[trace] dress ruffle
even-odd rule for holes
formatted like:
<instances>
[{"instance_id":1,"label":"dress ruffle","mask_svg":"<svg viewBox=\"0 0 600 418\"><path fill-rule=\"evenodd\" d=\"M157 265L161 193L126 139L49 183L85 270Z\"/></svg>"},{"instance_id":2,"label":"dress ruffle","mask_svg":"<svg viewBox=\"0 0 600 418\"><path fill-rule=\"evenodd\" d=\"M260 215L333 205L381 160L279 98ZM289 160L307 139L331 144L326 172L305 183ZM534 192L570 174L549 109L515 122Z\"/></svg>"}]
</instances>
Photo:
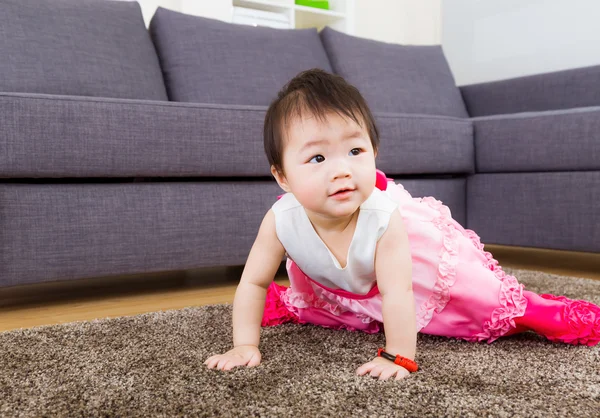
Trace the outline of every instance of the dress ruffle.
<instances>
[{"instance_id":1,"label":"dress ruffle","mask_svg":"<svg viewBox=\"0 0 600 418\"><path fill-rule=\"evenodd\" d=\"M320 316L326 315L340 318L334 324L328 323L321 323L320 325L327 328L340 329L351 331L360 331L368 333L377 333L381 331L381 323L370 316L363 313L357 312L362 308L359 303L355 301L351 310L344 305L352 304L352 300L324 290L320 297L313 293L299 292L272 282L267 290L265 305L261 326L275 326L287 323L303 324L311 322L302 320L302 312ZM338 302L331 303L326 299L334 299Z\"/></svg>"},{"instance_id":2,"label":"dress ruffle","mask_svg":"<svg viewBox=\"0 0 600 418\"><path fill-rule=\"evenodd\" d=\"M443 234L443 244L441 250L436 282L432 290L432 295L421 306L416 318L418 328L422 330L431 320L434 313L440 313L446 306L450 299L450 289L454 284L456 280L456 267L459 261L458 256L458 241L459 232L455 229L450 221L451 219L450 210L439 201L432 197L426 197L420 200L428 205L437 211L439 215L432 222Z\"/></svg>"},{"instance_id":3,"label":"dress ruffle","mask_svg":"<svg viewBox=\"0 0 600 418\"><path fill-rule=\"evenodd\" d=\"M299 308L300 309L315 308L324 310L336 316L340 316L342 313L348 311L343 308L341 304L337 304L331 303L313 294L289 291L281 295L282 302L297 314Z\"/></svg>"},{"instance_id":4,"label":"dress ruffle","mask_svg":"<svg viewBox=\"0 0 600 418\"><path fill-rule=\"evenodd\" d=\"M527 305L527 300L523 294L523 285L519 283L515 277L507 274L502 269L498 264L498 261L494 259L491 253L483 250L484 246L481 242L479 236L472 230L464 229L474 246L478 248L486 257L486 268L493 272L496 278L501 281L501 285L499 297L501 305L492 312L491 319L484 323L482 332L471 337L468 341L483 341L487 340L489 344L509 332L516 327L514 317L519 317L524 315Z\"/></svg>"},{"instance_id":5,"label":"dress ruffle","mask_svg":"<svg viewBox=\"0 0 600 418\"><path fill-rule=\"evenodd\" d=\"M300 323L297 314L291 311L282 300L280 296L286 294L287 287L279 285L273 281L267 289L265 304L261 326L274 326L290 322L295 323Z\"/></svg>"},{"instance_id":6,"label":"dress ruffle","mask_svg":"<svg viewBox=\"0 0 600 418\"><path fill-rule=\"evenodd\" d=\"M368 333L378 333L381 329L381 322L375 319L369 315L361 312L364 308L359 301L341 296L322 288L315 286L312 293L294 291L291 287L280 294L281 302L298 318L303 318L302 311L315 313L320 311L319 315L328 314L338 318L335 325L321 325L327 328L340 329L344 329L350 331L362 331ZM303 319L298 319L298 323L304 323ZM361 326L354 326L351 324L357 324Z\"/></svg>"}]
</instances>

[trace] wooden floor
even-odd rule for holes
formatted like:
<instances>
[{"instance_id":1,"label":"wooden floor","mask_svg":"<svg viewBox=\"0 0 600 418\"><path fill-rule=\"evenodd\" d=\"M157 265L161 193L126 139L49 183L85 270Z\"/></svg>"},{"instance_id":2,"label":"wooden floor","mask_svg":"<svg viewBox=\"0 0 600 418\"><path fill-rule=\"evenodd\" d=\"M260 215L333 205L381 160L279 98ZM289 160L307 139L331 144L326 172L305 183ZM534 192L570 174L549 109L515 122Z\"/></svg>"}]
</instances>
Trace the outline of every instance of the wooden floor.
<instances>
[{"instance_id":1,"label":"wooden floor","mask_svg":"<svg viewBox=\"0 0 600 418\"><path fill-rule=\"evenodd\" d=\"M125 316L170 309L232 302L236 286L243 267L201 269L186 271L88 279L4 288L0 288L0 331L101 318ZM600 254L570 252L486 245L486 250L491 252L502 266L544 271L556 274L590 278L600 280ZM281 284L288 284L284 270L280 270L275 280Z\"/></svg>"}]
</instances>

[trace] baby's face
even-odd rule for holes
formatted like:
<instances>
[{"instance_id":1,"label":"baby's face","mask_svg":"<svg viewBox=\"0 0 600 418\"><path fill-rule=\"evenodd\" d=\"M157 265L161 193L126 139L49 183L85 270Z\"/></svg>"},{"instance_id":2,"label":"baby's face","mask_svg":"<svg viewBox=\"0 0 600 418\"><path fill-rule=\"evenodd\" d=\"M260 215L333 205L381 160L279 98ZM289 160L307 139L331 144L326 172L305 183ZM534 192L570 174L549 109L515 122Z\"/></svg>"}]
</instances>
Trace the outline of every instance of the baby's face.
<instances>
[{"instance_id":1,"label":"baby's face","mask_svg":"<svg viewBox=\"0 0 600 418\"><path fill-rule=\"evenodd\" d=\"M375 154L367 131L351 119L343 117L331 111L322 122L313 115L295 119L288 128L287 136L284 140L283 162L284 176L275 175L284 190L293 194L309 213L327 218L343 217L353 214L371 194L375 186L376 175ZM344 189L348 191L339 192Z\"/></svg>"}]
</instances>

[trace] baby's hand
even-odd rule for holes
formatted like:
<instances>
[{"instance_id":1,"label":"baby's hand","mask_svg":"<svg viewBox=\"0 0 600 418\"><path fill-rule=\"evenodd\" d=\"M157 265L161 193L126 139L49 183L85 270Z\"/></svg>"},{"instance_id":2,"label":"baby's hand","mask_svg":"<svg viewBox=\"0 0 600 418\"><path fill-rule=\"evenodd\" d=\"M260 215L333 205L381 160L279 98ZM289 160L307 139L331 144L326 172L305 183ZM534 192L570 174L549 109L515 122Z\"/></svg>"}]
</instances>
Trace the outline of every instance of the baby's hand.
<instances>
[{"instance_id":1,"label":"baby's hand","mask_svg":"<svg viewBox=\"0 0 600 418\"><path fill-rule=\"evenodd\" d=\"M379 380L386 380L395 375L395 380L399 380L410 375L410 372L401 366L381 357L375 357L374 359L358 368L357 371L357 375L364 375L370 372L371 377L379 377Z\"/></svg>"},{"instance_id":2,"label":"baby's hand","mask_svg":"<svg viewBox=\"0 0 600 418\"><path fill-rule=\"evenodd\" d=\"M209 357L204 363L210 369L216 368L220 370L224 370L228 371L237 366L244 366L253 367L259 365L261 360L261 354L257 346L249 345L241 345L232 349L226 353Z\"/></svg>"}]
</instances>

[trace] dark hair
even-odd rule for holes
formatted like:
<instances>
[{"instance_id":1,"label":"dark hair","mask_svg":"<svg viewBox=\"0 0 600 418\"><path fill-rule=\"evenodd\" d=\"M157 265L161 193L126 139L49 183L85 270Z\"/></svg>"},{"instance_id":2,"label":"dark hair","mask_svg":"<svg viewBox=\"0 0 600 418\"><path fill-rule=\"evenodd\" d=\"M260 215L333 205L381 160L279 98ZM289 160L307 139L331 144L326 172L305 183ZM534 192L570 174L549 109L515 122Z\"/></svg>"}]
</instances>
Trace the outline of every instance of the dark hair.
<instances>
[{"instance_id":1,"label":"dark hair","mask_svg":"<svg viewBox=\"0 0 600 418\"><path fill-rule=\"evenodd\" d=\"M357 88L348 83L340 76L315 68L300 73L287 83L278 93L277 97L270 105L265 116L264 129L264 148L270 165L274 166L279 172L283 173L282 157L283 153L283 141L287 122L294 117L301 117L302 111L306 111L324 122L327 113L333 111L344 117L348 117L367 130L374 150L378 150L379 142L379 133L370 110Z\"/></svg>"}]
</instances>

